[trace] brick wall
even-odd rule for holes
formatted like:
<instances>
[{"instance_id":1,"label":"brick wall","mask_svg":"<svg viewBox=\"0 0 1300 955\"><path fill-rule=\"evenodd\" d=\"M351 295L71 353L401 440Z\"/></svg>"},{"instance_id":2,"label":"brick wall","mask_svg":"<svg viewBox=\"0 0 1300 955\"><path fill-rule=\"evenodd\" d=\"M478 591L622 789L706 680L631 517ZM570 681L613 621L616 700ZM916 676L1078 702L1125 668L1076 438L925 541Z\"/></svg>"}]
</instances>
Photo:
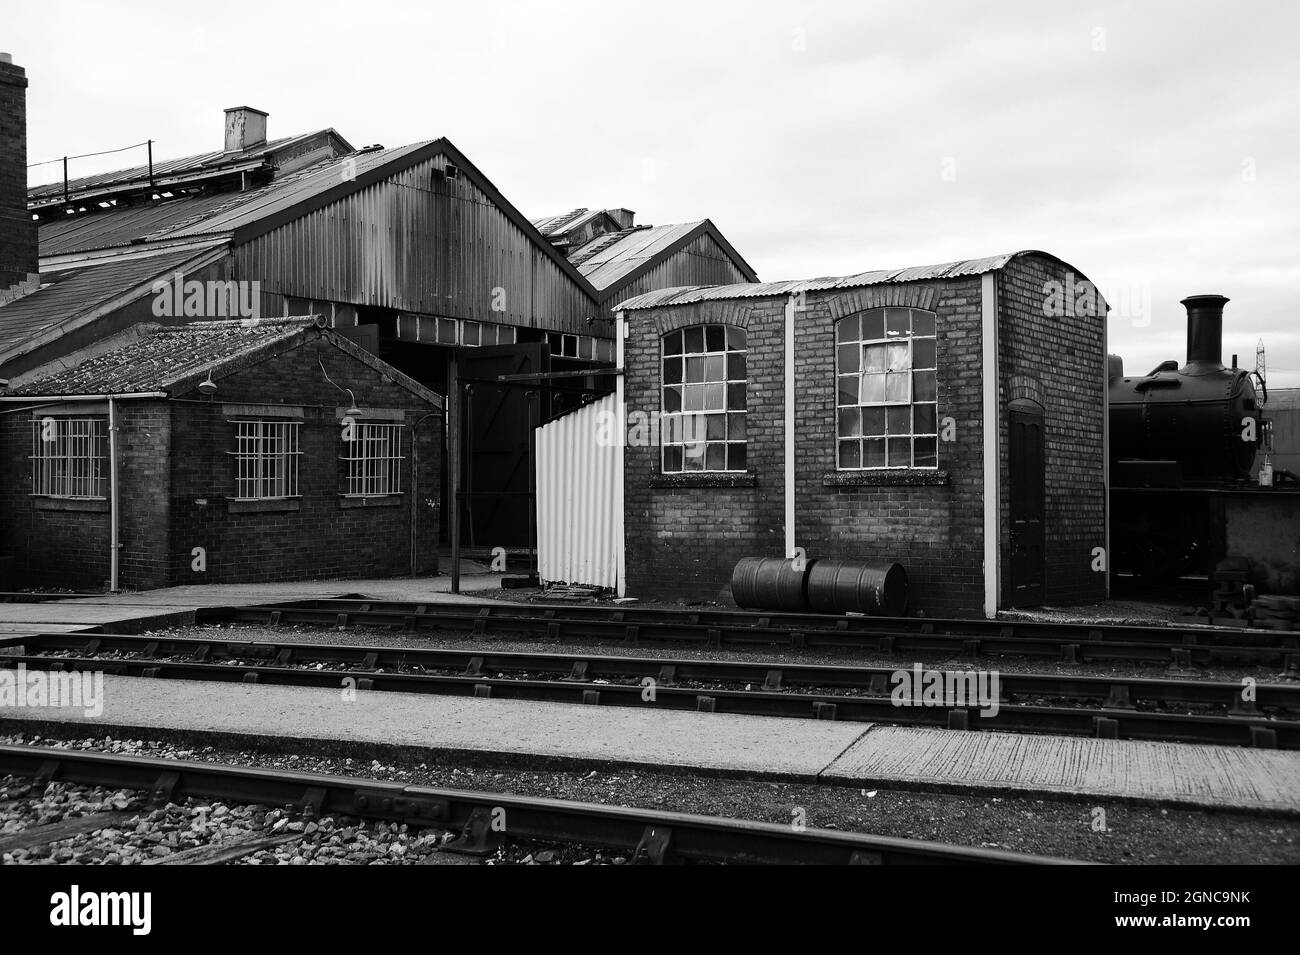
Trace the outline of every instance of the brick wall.
<instances>
[{"instance_id":1,"label":"brick wall","mask_svg":"<svg viewBox=\"0 0 1300 955\"><path fill-rule=\"evenodd\" d=\"M1105 303L1097 297L1095 313L1089 315L1088 298L1078 299L1087 277L1049 255L1020 255L997 274L1000 322L999 341L1001 424L1002 526L1009 525L1008 405L1017 398L1027 398L1044 406L1045 494L1045 600L1050 605L1104 600L1106 573L1093 570L1093 549L1105 546L1104 404L1106 385L1105 360ZM1009 601L1010 548L1004 533L1000 558L1004 569L1001 594L1003 605ZM1075 304L1048 302L1053 281L1063 290L1076 289Z\"/></svg>"},{"instance_id":2,"label":"brick wall","mask_svg":"<svg viewBox=\"0 0 1300 955\"><path fill-rule=\"evenodd\" d=\"M980 312L979 277L953 281L872 287L846 292L808 294L796 317L796 542L810 557L897 560L907 568L912 586L912 607L933 614L977 613L982 595L982 502L979 352ZM625 347L627 410L658 410L660 335L690 324L720 322L748 329L748 474L740 487L698 486L719 483L703 476L668 478L658 474L658 448L626 449L627 571L629 594L712 600L728 584L734 563L746 556L783 556L783 473L784 329L786 296L627 313L632 333ZM939 467L947 476L944 484L871 484L879 480L925 480L924 476L861 477L862 484L838 485L835 462L834 323L847 314L888 304L927 308L938 313L938 418L951 416L957 425L954 440L939 445Z\"/></svg>"},{"instance_id":3,"label":"brick wall","mask_svg":"<svg viewBox=\"0 0 1300 955\"><path fill-rule=\"evenodd\" d=\"M796 543L812 558L854 558L902 563L910 575L912 608L933 615L980 615L983 607L982 322L981 276L808 294L795 316L796 380ZM704 322L746 327L748 339L748 474L733 477L660 475L658 447L628 447L625 460L628 593L648 597L715 600L728 584L734 564L745 556L784 556L783 427L785 296L629 312L625 389L628 412L660 409L660 336L676 328ZM1091 549L1104 543L1104 496L1102 455L1103 319L1052 320L1043 315L1043 283L1068 268L1048 256L1019 257L997 276L1000 290L1002 606L1009 591L1007 409L1014 397L1032 397L1046 408L1046 597L1049 604L1095 600L1104 595L1104 575L1090 571ZM938 419L951 418L955 431L938 449L940 478L921 472L836 472L834 323L841 317L881 305L925 308L937 313Z\"/></svg>"},{"instance_id":4,"label":"brick wall","mask_svg":"<svg viewBox=\"0 0 1300 955\"><path fill-rule=\"evenodd\" d=\"M27 181L26 93L27 81L24 69L11 63L0 62L0 290L5 288L38 271L36 227L26 209Z\"/></svg>"},{"instance_id":5,"label":"brick wall","mask_svg":"<svg viewBox=\"0 0 1300 955\"><path fill-rule=\"evenodd\" d=\"M441 448L441 414L407 390L332 346L318 340L221 380L212 402L193 393L171 403L174 451L171 467L169 574L173 583L221 583L359 576L398 576L410 573L412 507L419 519L417 573L432 573L437 569L439 476ZM226 500L235 493L233 452L235 430L221 406L230 403L264 403L303 406L305 419L300 428L299 499L297 510L241 511ZM336 384L353 390L359 407L403 410L402 491L396 506L383 506L378 498L361 507L343 499L343 447L336 409L348 406L350 398L324 382L318 357ZM419 471L416 501L412 494L412 428L418 442ZM206 550L206 571L193 571L193 548Z\"/></svg>"},{"instance_id":6,"label":"brick wall","mask_svg":"<svg viewBox=\"0 0 1300 955\"><path fill-rule=\"evenodd\" d=\"M212 402L193 392L172 401L119 401L120 533L120 587L142 589L185 583L218 583L345 577L401 576L410 573L412 507L419 519L417 573L433 573L437 568L441 413L407 390L331 345L317 340L221 379ZM0 557L13 556L12 580L0 581L0 586L55 586L89 590L104 590L109 579L110 526L107 504L52 502L31 497L31 410L0 415ZM226 497L234 496L234 430L222 408L224 404L293 404L304 407L297 509L234 512ZM343 500L341 434L335 410L351 400L324 381L317 358L337 384L352 389L361 409L383 408L403 411L402 492L394 506ZM418 441L419 475L413 496L412 427ZM206 550L206 571L192 570L194 547Z\"/></svg>"}]
</instances>

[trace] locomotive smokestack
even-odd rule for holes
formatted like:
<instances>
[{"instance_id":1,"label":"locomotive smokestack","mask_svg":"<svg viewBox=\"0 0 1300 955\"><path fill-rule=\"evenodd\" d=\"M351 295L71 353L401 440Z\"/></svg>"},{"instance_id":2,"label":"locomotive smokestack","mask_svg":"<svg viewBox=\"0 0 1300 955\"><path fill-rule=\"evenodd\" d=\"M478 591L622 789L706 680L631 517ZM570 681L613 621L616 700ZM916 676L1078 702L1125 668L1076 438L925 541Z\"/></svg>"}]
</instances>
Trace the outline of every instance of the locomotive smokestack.
<instances>
[{"instance_id":1,"label":"locomotive smokestack","mask_svg":"<svg viewBox=\"0 0 1300 955\"><path fill-rule=\"evenodd\" d=\"M1208 363L1222 367L1222 316L1224 305L1230 300L1223 295L1208 294L1189 296L1180 302L1187 308L1187 364Z\"/></svg>"}]
</instances>

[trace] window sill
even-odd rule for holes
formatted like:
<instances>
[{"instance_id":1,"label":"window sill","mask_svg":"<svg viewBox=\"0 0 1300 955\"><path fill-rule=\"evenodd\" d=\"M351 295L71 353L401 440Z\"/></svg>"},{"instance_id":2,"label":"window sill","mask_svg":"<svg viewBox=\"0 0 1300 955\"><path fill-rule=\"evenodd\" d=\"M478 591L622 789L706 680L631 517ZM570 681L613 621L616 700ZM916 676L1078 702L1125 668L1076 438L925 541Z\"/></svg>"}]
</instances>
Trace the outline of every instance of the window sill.
<instances>
[{"instance_id":1,"label":"window sill","mask_svg":"<svg viewBox=\"0 0 1300 955\"><path fill-rule=\"evenodd\" d=\"M744 472L725 473L721 472L702 473L659 474L649 479L649 488L685 488L708 487L740 488L757 486L756 474Z\"/></svg>"},{"instance_id":2,"label":"window sill","mask_svg":"<svg viewBox=\"0 0 1300 955\"><path fill-rule=\"evenodd\" d=\"M948 472L942 470L920 469L884 469L873 471L838 471L827 473L823 479L823 485L830 487L882 486L946 486L949 482Z\"/></svg>"},{"instance_id":3,"label":"window sill","mask_svg":"<svg viewBox=\"0 0 1300 955\"><path fill-rule=\"evenodd\" d=\"M32 499L36 510L78 512L109 513L111 504L105 499L84 499L35 496Z\"/></svg>"},{"instance_id":4,"label":"window sill","mask_svg":"<svg viewBox=\"0 0 1300 955\"><path fill-rule=\"evenodd\" d=\"M250 500L241 500L227 499L229 513L295 512L301 510L301 501L296 498L286 498L284 499Z\"/></svg>"},{"instance_id":5,"label":"window sill","mask_svg":"<svg viewBox=\"0 0 1300 955\"><path fill-rule=\"evenodd\" d=\"M403 497L401 494L387 495L361 496L340 495L340 508L377 507L390 507L401 506Z\"/></svg>"}]
</instances>

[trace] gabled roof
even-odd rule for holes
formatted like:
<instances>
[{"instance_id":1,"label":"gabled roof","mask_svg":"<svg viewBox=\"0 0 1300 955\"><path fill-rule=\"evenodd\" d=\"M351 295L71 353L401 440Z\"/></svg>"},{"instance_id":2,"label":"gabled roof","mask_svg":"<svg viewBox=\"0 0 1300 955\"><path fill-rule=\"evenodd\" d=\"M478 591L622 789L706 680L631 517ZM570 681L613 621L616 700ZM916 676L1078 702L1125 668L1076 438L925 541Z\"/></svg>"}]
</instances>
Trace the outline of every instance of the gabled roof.
<instances>
[{"instance_id":1,"label":"gabled roof","mask_svg":"<svg viewBox=\"0 0 1300 955\"><path fill-rule=\"evenodd\" d=\"M872 271L844 277L833 277L805 280L659 289L630 298L614 306L616 310L627 311L688 304L705 301L768 297L802 292L853 288L873 285L971 276L1002 269L1016 257L1028 255L1040 255L1060 261L1050 254L1033 250L1017 252L983 258L901 269Z\"/></svg>"},{"instance_id":2,"label":"gabled roof","mask_svg":"<svg viewBox=\"0 0 1300 955\"><path fill-rule=\"evenodd\" d=\"M609 219L611 223L616 225L615 221L608 211L603 209L589 209L584 207L573 210L566 214L530 220L543 235L553 240L583 227L592 221L603 217Z\"/></svg>"},{"instance_id":3,"label":"gabled roof","mask_svg":"<svg viewBox=\"0 0 1300 955\"><path fill-rule=\"evenodd\" d=\"M598 237L570 254L570 259L594 286L603 292L631 282L658 263L691 243L701 235L708 234L733 261L741 273L757 278L753 270L709 219L694 222L653 227L638 227Z\"/></svg>"},{"instance_id":4,"label":"gabled roof","mask_svg":"<svg viewBox=\"0 0 1300 955\"><path fill-rule=\"evenodd\" d=\"M442 407L442 398L346 339L329 330L320 316L290 318L199 322L178 326L136 325L137 338L111 350L89 357L70 367L33 380L6 393L6 397L48 397L164 393L172 397L189 391L210 374L214 382L312 340L322 339L374 369L431 404Z\"/></svg>"},{"instance_id":5,"label":"gabled roof","mask_svg":"<svg viewBox=\"0 0 1300 955\"><path fill-rule=\"evenodd\" d=\"M229 152L217 150L169 160L154 161L152 172L153 182L158 188L170 183L263 166L273 166L276 156L314 138L332 138L340 152L352 152L353 147L331 128L254 144L243 150ZM68 198L75 201L91 195L99 195L122 189L148 186L150 179L150 169L147 164L71 179L67 185ZM28 206L37 206L47 203L62 204L65 184L61 180L27 188Z\"/></svg>"},{"instance_id":6,"label":"gabled roof","mask_svg":"<svg viewBox=\"0 0 1300 955\"><path fill-rule=\"evenodd\" d=\"M77 326L108 310L114 310L150 293L154 281L175 271L185 271L189 261L204 258L191 250L42 274L39 289L0 308L0 361L10 358L23 346L36 347L58 334L58 329Z\"/></svg>"},{"instance_id":7,"label":"gabled roof","mask_svg":"<svg viewBox=\"0 0 1300 955\"><path fill-rule=\"evenodd\" d=\"M41 228L42 256L66 254L76 246L77 251L130 248L141 243L177 243L203 239L241 244L428 159L442 155L473 182L547 256L594 301L600 300L596 291L571 262L545 238L449 140L443 138L390 149L366 150L317 164L278 179L265 186L244 193L221 193L191 200L179 200L176 213L159 213L156 219L147 218L137 209L128 208L88 214L81 238L74 238L75 224L57 221ZM54 248L64 248L66 252L45 251L47 228ZM102 226L93 221L102 217Z\"/></svg>"}]
</instances>

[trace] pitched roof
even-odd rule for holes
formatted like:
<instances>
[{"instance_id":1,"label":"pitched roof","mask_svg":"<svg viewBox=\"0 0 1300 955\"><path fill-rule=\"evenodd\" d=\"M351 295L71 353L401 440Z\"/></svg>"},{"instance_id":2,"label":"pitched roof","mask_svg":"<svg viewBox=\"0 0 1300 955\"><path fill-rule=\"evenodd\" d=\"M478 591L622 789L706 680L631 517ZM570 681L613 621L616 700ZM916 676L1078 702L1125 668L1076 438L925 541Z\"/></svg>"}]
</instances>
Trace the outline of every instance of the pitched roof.
<instances>
[{"instance_id":1,"label":"pitched roof","mask_svg":"<svg viewBox=\"0 0 1300 955\"><path fill-rule=\"evenodd\" d=\"M971 276L1002 269L1011 261L1020 256L1033 254L1056 258L1048 253L1030 250L1001 255L926 266L864 272L849 276L792 281L670 288L656 290L629 298L613 308L626 311L687 304L705 301L779 296L799 292L854 288L873 285Z\"/></svg>"},{"instance_id":2,"label":"pitched roof","mask_svg":"<svg viewBox=\"0 0 1300 955\"><path fill-rule=\"evenodd\" d=\"M229 172L251 165L256 166L272 163L277 155L316 137L331 137L336 140L342 152L352 152L352 146L331 128L257 143L242 150L229 152L218 150L153 163L152 178L156 185L200 175L207 176ZM150 178L150 168L147 164L70 179L67 185L67 194L74 199L124 188L148 185ZM64 183L60 181L29 187L27 192L28 204L63 203Z\"/></svg>"},{"instance_id":3,"label":"pitched roof","mask_svg":"<svg viewBox=\"0 0 1300 955\"><path fill-rule=\"evenodd\" d=\"M175 270L197 256L192 250L42 274L39 289L0 308L0 357L22 343L32 341L60 325L93 315L98 310L113 303L121 304L148 293L154 280Z\"/></svg>"},{"instance_id":4,"label":"pitched roof","mask_svg":"<svg viewBox=\"0 0 1300 955\"><path fill-rule=\"evenodd\" d=\"M637 227L598 237L571 253L570 258L592 285L603 291L631 281L640 274L706 232L721 246L743 274L755 275L754 271L708 219L694 222L653 227Z\"/></svg>"},{"instance_id":5,"label":"pitched roof","mask_svg":"<svg viewBox=\"0 0 1300 955\"><path fill-rule=\"evenodd\" d=\"M175 395L189 391L210 374L215 381L281 352L320 337L429 402L441 407L441 397L324 326L324 319L318 316L288 318L197 322L179 326L139 325L133 340L10 390L5 396L53 397L57 396L143 394L158 392Z\"/></svg>"}]
</instances>

